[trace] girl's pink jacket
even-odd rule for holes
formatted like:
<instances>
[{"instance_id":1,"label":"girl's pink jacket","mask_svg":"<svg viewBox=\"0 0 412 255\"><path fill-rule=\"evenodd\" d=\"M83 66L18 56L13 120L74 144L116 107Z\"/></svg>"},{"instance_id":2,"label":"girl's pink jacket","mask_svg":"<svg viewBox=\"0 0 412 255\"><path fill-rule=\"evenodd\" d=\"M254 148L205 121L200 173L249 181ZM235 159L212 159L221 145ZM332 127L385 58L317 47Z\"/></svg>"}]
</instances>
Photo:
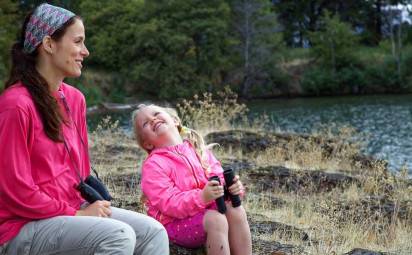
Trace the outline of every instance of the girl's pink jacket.
<instances>
[{"instance_id":1,"label":"girl's pink jacket","mask_svg":"<svg viewBox=\"0 0 412 255\"><path fill-rule=\"evenodd\" d=\"M184 141L184 143L174 146L159 148L152 151L148 157L143 163L142 168L142 177L141 184L142 190L146 198L147 213L164 225L176 219L183 219L194 215L202 211L213 202L206 204L201 197L201 192L203 188L208 181L208 177L215 175L219 176L222 184L224 183L223 174L223 170L219 161L208 151L208 161L210 168L210 173L207 175L202 167L193 147L188 141Z\"/></svg>"}]
</instances>

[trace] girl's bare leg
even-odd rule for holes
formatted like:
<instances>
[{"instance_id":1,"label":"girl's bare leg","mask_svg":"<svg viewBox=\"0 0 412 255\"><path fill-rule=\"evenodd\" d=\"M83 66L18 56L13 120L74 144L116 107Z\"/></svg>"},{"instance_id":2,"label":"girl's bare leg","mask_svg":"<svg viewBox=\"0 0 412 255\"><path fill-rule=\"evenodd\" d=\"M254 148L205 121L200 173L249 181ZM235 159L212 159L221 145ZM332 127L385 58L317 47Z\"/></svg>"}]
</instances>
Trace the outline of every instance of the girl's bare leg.
<instances>
[{"instance_id":1,"label":"girl's bare leg","mask_svg":"<svg viewBox=\"0 0 412 255\"><path fill-rule=\"evenodd\" d=\"M208 210L205 215L203 222L204 228L207 234L207 238L206 245L208 255L230 255L230 250L229 246L228 233L229 229L227 220L224 214L222 214L214 210Z\"/></svg>"},{"instance_id":2,"label":"girl's bare leg","mask_svg":"<svg viewBox=\"0 0 412 255\"><path fill-rule=\"evenodd\" d=\"M229 239L231 254L234 255L252 255L252 248L251 235L249 225L247 219L246 213L243 207L244 206L240 206L235 208L230 204L226 203L227 209L226 215L229 227Z\"/></svg>"}]
</instances>

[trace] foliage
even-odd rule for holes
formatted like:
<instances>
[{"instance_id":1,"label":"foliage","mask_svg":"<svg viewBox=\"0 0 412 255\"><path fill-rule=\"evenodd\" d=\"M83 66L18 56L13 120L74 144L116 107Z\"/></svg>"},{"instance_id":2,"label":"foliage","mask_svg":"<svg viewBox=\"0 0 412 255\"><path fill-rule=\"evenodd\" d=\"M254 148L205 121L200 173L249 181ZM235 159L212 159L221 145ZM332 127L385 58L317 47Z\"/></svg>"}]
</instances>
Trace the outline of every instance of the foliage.
<instances>
[{"instance_id":1,"label":"foliage","mask_svg":"<svg viewBox=\"0 0 412 255\"><path fill-rule=\"evenodd\" d=\"M128 84L133 92L141 92L163 98L187 97L194 93L206 90L211 86L217 86L220 79L220 72L225 69L226 61L225 55L227 27L229 15L229 6L222 1L162 1L152 2L119 0L114 3L89 0L81 4L82 13L90 27L90 49L97 54L91 57L91 63L114 70L118 70L130 79Z\"/></svg>"},{"instance_id":2,"label":"foliage","mask_svg":"<svg viewBox=\"0 0 412 255\"><path fill-rule=\"evenodd\" d=\"M315 67L306 71L302 80L302 86L307 93L317 95L332 95L353 93L357 94L362 92L366 84L367 80L363 71L358 68L351 66L341 68L337 73L332 70L333 69L321 67Z\"/></svg>"},{"instance_id":3,"label":"foliage","mask_svg":"<svg viewBox=\"0 0 412 255\"><path fill-rule=\"evenodd\" d=\"M352 27L357 29L359 36L366 45L377 45L386 36L383 30L384 24L388 14L385 9L388 5L407 4L411 2L408 0L393 0L389 1L385 0L371 1L345 0L347 1L333 0L326 1L322 0L277 0L273 1L273 6L279 16L279 20L284 28L284 36L285 40L289 46L303 47L307 46L308 38L308 32L314 32L319 29L321 16L325 11L329 12L333 15L339 14L343 21L347 22Z\"/></svg>"},{"instance_id":4,"label":"foliage","mask_svg":"<svg viewBox=\"0 0 412 255\"><path fill-rule=\"evenodd\" d=\"M323 94L392 92L410 92L412 87L411 54L412 33L411 25L405 22L400 26L395 22L400 13L398 9L387 7L408 2L404 0L386 1L290 0L286 1L246 0L205 1L167 0L154 1L134 0L103 1L93 0L51 0L47 2L67 8L82 16L86 24L87 45L91 53L85 64L85 72L90 68L96 77L92 80L78 79L70 82L83 90L90 105L102 100L125 102L128 98L177 100L206 92L214 93L227 84L243 98L252 98L297 95L304 93ZM9 50L25 13L43 1L35 0L14 1L0 0L0 79L4 81L10 67Z\"/></svg>"},{"instance_id":5,"label":"foliage","mask_svg":"<svg viewBox=\"0 0 412 255\"><path fill-rule=\"evenodd\" d=\"M383 89L381 88L385 88L391 91L398 90L400 81L398 76L396 72L396 64L394 60L390 57L386 57L381 64L373 64L366 66L365 70L366 76L367 81L368 79L368 87L373 89L373 87Z\"/></svg>"},{"instance_id":6,"label":"foliage","mask_svg":"<svg viewBox=\"0 0 412 255\"><path fill-rule=\"evenodd\" d=\"M19 2L20 9L24 14L29 11L33 9L34 7L39 5L45 2L68 9L75 12L76 13L78 13L78 9L80 0L47 0L49 1L41 0L22 0L17 2Z\"/></svg>"},{"instance_id":7,"label":"foliage","mask_svg":"<svg viewBox=\"0 0 412 255\"><path fill-rule=\"evenodd\" d=\"M311 51L313 56L317 58L321 65L325 66L329 66L332 70L336 71L342 67L349 65L355 60L353 53L353 49L356 44L357 38L353 33L349 25L341 21L337 15L332 17L329 12L325 12L325 14L322 18L323 27L318 31L309 33L312 45Z\"/></svg>"},{"instance_id":8,"label":"foliage","mask_svg":"<svg viewBox=\"0 0 412 255\"><path fill-rule=\"evenodd\" d=\"M279 76L280 70L275 68L276 64L277 54L282 47L282 37L279 26L277 23L276 16L270 8L270 2L263 0L240 0L238 1L231 1L232 15L232 21L236 37L238 42L235 47L238 58L236 65L240 67L242 74L242 80L240 86L240 92L241 96L246 98L250 97L251 90L264 90L261 88L269 83L275 84L269 80L274 76Z\"/></svg>"},{"instance_id":9,"label":"foliage","mask_svg":"<svg viewBox=\"0 0 412 255\"><path fill-rule=\"evenodd\" d=\"M306 92L312 94L319 95L325 92L332 93L337 90L339 86L338 82L336 78L330 69L318 68L313 68L315 69L308 70L305 74L302 81L302 86Z\"/></svg>"},{"instance_id":10,"label":"foliage","mask_svg":"<svg viewBox=\"0 0 412 255\"><path fill-rule=\"evenodd\" d=\"M87 86L82 83L78 83L76 87L80 90L81 90L84 95L85 95L88 108L89 107L95 105L102 101L103 97L101 92L98 87L94 86Z\"/></svg>"},{"instance_id":11,"label":"foliage","mask_svg":"<svg viewBox=\"0 0 412 255\"><path fill-rule=\"evenodd\" d=\"M7 0L0 0L0 7L1 5L0 12L0 79L1 83L0 88L0 92L3 85L3 81L7 80L6 76L8 72L10 55L10 51L11 45L16 38L17 30L20 26L16 26L18 15L17 3Z\"/></svg>"},{"instance_id":12,"label":"foliage","mask_svg":"<svg viewBox=\"0 0 412 255\"><path fill-rule=\"evenodd\" d=\"M310 32L309 35L312 43L311 54L317 61L317 65L308 70L305 74L302 80L302 86L306 92L317 95L324 94L357 93L365 86L365 75L360 65L360 62L354 54L353 48L357 46L357 38L353 33L349 25L341 21L337 15L331 17L330 12L326 12L321 20L322 28L315 32Z\"/></svg>"},{"instance_id":13,"label":"foliage","mask_svg":"<svg viewBox=\"0 0 412 255\"><path fill-rule=\"evenodd\" d=\"M410 68L412 65L412 47L408 47L408 48L404 50L402 57L402 67L403 65L402 73L402 78L403 78L402 82L401 87L408 92L412 92L412 69Z\"/></svg>"}]
</instances>

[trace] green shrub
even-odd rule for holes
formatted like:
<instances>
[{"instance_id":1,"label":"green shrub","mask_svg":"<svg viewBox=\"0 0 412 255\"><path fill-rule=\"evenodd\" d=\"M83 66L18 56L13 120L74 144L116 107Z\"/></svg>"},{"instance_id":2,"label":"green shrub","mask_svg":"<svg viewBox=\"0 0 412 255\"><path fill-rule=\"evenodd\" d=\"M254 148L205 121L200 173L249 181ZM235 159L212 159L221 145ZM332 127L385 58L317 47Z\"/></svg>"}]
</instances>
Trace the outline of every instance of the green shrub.
<instances>
[{"instance_id":1,"label":"green shrub","mask_svg":"<svg viewBox=\"0 0 412 255\"><path fill-rule=\"evenodd\" d=\"M358 67L353 66L349 66L349 67L342 68L337 74L337 79L342 89L346 92L352 93L356 94L362 91L365 86L366 82L367 83L364 71Z\"/></svg>"},{"instance_id":2,"label":"green shrub","mask_svg":"<svg viewBox=\"0 0 412 255\"><path fill-rule=\"evenodd\" d=\"M324 94L331 94L336 93L338 88L339 88L339 84L337 80L336 81L336 76L333 72L333 70L321 67L315 67L305 72L301 83L302 87L306 93L311 94L319 95Z\"/></svg>"},{"instance_id":3,"label":"green shrub","mask_svg":"<svg viewBox=\"0 0 412 255\"><path fill-rule=\"evenodd\" d=\"M367 82L367 86L368 90L373 91L394 91L398 90L400 86L399 78L396 71L396 65L395 60L391 57L385 57L383 63L373 63L365 66L365 77Z\"/></svg>"},{"instance_id":4,"label":"green shrub","mask_svg":"<svg viewBox=\"0 0 412 255\"><path fill-rule=\"evenodd\" d=\"M355 57L353 53L353 49L357 44L358 39L354 34L349 24L341 21L338 15L332 16L330 12L325 12L321 20L322 28L318 31L309 33L310 39L312 44L311 53L318 61L319 63L332 69L337 70L348 65L350 65L355 61Z\"/></svg>"},{"instance_id":5,"label":"green shrub","mask_svg":"<svg viewBox=\"0 0 412 255\"><path fill-rule=\"evenodd\" d=\"M101 91L99 87L95 86L87 86L80 82L79 82L74 85L85 95L85 96L88 108L90 106L97 105L97 104L102 102L103 96Z\"/></svg>"}]
</instances>

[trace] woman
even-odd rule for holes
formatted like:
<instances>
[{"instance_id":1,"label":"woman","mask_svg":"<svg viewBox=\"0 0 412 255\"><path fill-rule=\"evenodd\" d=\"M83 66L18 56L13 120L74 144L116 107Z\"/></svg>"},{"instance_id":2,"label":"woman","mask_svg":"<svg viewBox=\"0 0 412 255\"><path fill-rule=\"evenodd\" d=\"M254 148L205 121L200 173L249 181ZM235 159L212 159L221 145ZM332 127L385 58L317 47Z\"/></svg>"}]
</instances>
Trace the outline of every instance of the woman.
<instances>
[{"instance_id":1,"label":"woman","mask_svg":"<svg viewBox=\"0 0 412 255\"><path fill-rule=\"evenodd\" d=\"M0 254L169 254L167 235L161 224L147 216L118 208L111 207L109 202L100 200L88 205L76 189L81 181L90 173L85 115L86 111L85 99L81 92L63 82L64 77L80 77L83 59L90 55L85 45L85 34L82 20L70 11L47 4L42 4L26 17L21 33L21 40L12 46L12 67L10 77L0 98Z\"/></svg>"}]
</instances>

